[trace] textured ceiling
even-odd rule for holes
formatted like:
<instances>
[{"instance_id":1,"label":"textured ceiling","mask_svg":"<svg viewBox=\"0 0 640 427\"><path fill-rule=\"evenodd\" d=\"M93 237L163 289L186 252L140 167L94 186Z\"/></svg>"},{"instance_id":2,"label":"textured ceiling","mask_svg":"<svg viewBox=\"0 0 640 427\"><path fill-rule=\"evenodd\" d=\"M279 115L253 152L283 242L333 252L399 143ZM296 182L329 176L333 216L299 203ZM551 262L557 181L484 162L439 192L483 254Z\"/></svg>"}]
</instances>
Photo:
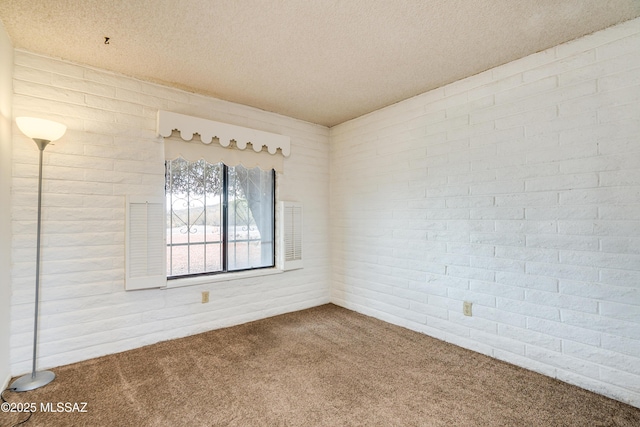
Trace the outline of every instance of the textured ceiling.
<instances>
[{"instance_id":1,"label":"textured ceiling","mask_svg":"<svg viewBox=\"0 0 640 427\"><path fill-rule=\"evenodd\" d=\"M640 15L640 0L241 0L0 0L0 18L16 47L208 95L328 126L332 126L429 90ZM109 45L104 44L104 37L110 37Z\"/></svg>"}]
</instances>

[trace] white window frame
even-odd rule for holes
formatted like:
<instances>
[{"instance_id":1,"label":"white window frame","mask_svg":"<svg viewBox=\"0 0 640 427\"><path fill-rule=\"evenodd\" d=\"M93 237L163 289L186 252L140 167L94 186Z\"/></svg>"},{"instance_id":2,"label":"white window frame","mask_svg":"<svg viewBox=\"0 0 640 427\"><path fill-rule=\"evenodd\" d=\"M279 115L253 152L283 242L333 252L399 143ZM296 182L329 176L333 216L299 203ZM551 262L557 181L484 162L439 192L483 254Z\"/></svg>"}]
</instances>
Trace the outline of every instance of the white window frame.
<instances>
[{"instance_id":1,"label":"white window frame","mask_svg":"<svg viewBox=\"0 0 640 427\"><path fill-rule=\"evenodd\" d=\"M278 201L276 188L276 201L275 236L275 267L205 275L167 280L166 271L166 253L165 198L150 198L131 196L126 197L125 264L125 290L153 288L167 289L185 286L234 280L282 273L287 270L303 268L301 251L298 259L286 260L284 249L287 241L290 237L285 231L288 219L284 214L284 204L293 202ZM159 110L157 118L157 132L160 137L170 137L173 131L177 130L184 141L190 141L197 132L204 145L213 145L214 139L218 141L217 147L229 151L235 149L243 150L243 163L248 161L256 165L261 165L263 161L256 157L265 148L272 155L278 154L284 157L290 157L290 137L185 115ZM162 237L156 235L153 239L162 241L162 275L152 274L143 279L131 277L132 255L132 243L128 240L132 238L130 203L162 203ZM282 163L278 160L275 167L276 173L276 182L280 179L279 175L283 173ZM299 226L294 228L299 234L299 249L302 249L302 224L300 216ZM244 151L249 145L254 149ZM224 163L232 164L221 159Z\"/></svg>"}]
</instances>

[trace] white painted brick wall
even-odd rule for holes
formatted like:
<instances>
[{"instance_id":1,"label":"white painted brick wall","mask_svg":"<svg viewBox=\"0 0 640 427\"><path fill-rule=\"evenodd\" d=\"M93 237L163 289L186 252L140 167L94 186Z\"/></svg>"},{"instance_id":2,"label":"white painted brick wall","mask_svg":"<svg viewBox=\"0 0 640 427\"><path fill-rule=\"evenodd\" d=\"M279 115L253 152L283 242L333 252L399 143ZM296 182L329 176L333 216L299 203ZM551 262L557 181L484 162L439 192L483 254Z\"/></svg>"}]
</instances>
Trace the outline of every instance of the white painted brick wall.
<instances>
[{"instance_id":1,"label":"white painted brick wall","mask_svg":"<svg viewBox=\"0 0 640 427\"><path fill-rule=\"evenodd\" d=\"M2 22L0 22L0 201L0 265L0 389L4 390L10 380L10 322L11 300L11 217L11 173L12 167L11 163L12 139L12 101L13 47Z\"/></svg>"},{"instance_id":2,"label":"white painted brick wall","mask_svg":"<svg viewBox=\"0 0 640 427\"><path fill-rule=\"evenodd\" d=\"M53 119L69 125L66 135L45 149L44 161L42 280L39 343L39 367L48 368L166 340L322 304L329 301L329 187L329 129L263 111L21 51L15 51L14 115L36 115ZM277 190L280 200L302 201L305 209L304 251L306 268L281 274L163 290L124 292L125 195L161 196L164 192L164 150L155 132L158 108L291 136L291 156L285 160L284 173L277 177ZM31 366L35 245L35 230L38 152L36 145L13 127L12 238L11 372L15 375L27 372ZM210 303L202 304L199 296L204 289L210 292Z\"/></svg>"},{"instance_id":3,"label":"white painted brick wall","mask_svg":"<svg viewBox=\"0 0 640 427\"><path fill-rule=\"evenodd\" d=\"M640 407L640 18L471 77L331 128L332 302L566 381ZM462 301L473 301L473 317L462 316Z\"/></svg>"}]
</instances>

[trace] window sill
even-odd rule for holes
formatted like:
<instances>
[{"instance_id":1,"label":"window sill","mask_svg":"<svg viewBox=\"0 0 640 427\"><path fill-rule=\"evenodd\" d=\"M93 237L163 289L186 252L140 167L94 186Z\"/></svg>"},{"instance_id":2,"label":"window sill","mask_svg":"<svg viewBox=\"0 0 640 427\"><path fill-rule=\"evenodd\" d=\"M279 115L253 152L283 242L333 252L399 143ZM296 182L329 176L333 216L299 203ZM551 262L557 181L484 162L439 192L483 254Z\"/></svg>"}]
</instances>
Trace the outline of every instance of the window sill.
<instances>
[{"instance_id":1,"label":"window sill","mask_svg":"<svg viewBox=\"0 0 640 427\"><path fill-rule=\"evenodd\" d=\"M162 289L170 289L188 286L205 284L243 279L284 273L284 270L276 268L269 268L267 269L263 269L235 272L209 275L169 280L166 281L166 286Z\"/></svg>"}]
</instances>

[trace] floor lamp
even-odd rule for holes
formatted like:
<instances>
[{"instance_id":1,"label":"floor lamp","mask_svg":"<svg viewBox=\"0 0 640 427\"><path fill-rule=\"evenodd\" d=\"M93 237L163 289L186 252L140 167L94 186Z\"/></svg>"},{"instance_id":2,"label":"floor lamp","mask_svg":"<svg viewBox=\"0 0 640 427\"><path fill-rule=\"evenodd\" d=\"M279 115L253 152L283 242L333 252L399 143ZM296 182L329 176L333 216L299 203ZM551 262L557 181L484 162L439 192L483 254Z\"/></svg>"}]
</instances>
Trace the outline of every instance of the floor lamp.
<instances>
[{"instance_id":1,"label":"floor lamp","mask_svg":"<svg viewBox=\"0 0 640 427\"><path fill-rule=\"evenodd\" d=\"M22 392L32 390L43 386L51 382L55 378L55 374L50 371L36 371L36 358L38 327L38 314L39 298L40 276L40 257L41 219L42 181L43 157L43 152L45 148L49 143L62 137L66 131L66 126L59 123L43 119L24 117L17 117L16 122L17 126L24 134L33 139L39 149L38 201L37 222L36 266L35 277L35 303L34 326L32 373L23 375L12 383L9 388L14 391Z\"/></svg>"}]
</instances>

